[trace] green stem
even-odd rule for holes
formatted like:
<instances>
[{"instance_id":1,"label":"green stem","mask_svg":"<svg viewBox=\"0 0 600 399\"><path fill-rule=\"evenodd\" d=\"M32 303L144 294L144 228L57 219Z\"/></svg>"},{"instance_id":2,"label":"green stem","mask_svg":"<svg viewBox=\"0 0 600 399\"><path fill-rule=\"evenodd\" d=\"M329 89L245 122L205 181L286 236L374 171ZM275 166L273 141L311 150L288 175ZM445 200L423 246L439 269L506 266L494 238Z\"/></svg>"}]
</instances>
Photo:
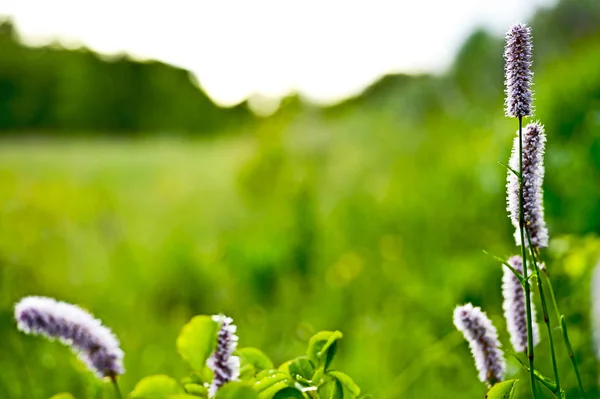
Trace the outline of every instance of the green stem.
<instances>
[{"instance_id":1,"label":"green stem","mask_svg":"<svg viewBox=\"0 0 600 399\"><path fill-rule=\"evenodd\" d=\"M560 322L562 333L563 338L574 372L576 376L579 388L581 392L582 397L585 398L585 392L582 385L580 373L572 348L568 334L568 331L564 315L560 314L554 290L549 277L548 272L546 267L544 273L546 277L546 281L549 288L550 293L556 313L557 317Z\"/></svg>"},{"instance_id":2,"label":"green stem","mask_svg":"<svg viewBox=\"0 0 600 399\"><path fill-rule=\"evenodd\" d=\"M581 380L579 369L576 361L574 355L568 334L567 326L566 324L564 315L561 315L561 320L560 318L562 332L566 347L567 347L568 355L571 361L578 383L579 388L583 397L585 397L585 392Z\"/></svg>"},{"instance_id":3,"label":"green stem","mask_svg":"<svg viewBox=\"0 0 600 399\"><path fill-rule=\"evenodd\" d=\"M117 382L116 376L112 375L111 374L110 378L112 382L115 389L116 395L115 395L117 399L122 399L122 395Z\"/></svg>"},{"instance_id":4,"label":"green stem","mask_svg":"<svg viewBox=\"0 0 600 399\"><path fill-rule=\"evenodd\" d=\"M537 398L534 371L534 354L532 328L532 314L531 307L530 284L527 274L526 254L524 231L524 206L523 208L524 193L522 176L523 176L522 123L522 116L519 116L519 171L521 178L519 181L519 210L520 214L519 223L519 227L521 239L523 266L523 276L525 284L526 311L527 329L527 339L528 343L527 348L527 356L529 360L530 377L532 393L534 398Z\"/></svg>"},{"instance_id":5,"label":"green stem","mask_svg":"<svg viewBox=\"0 0 600 399\"><path fill-rule=\"evenodd\" d=\"M542 282L539 271L536 254L530 238L529 231L525 229L532 259L536 276L539 293L542 306L544 322L546 326L549 339L549 343L550 347L555 380L557 387L557 391L560 392L560 384L557 364L555 350L550 322Z\"/></svg>"}]
</instances>

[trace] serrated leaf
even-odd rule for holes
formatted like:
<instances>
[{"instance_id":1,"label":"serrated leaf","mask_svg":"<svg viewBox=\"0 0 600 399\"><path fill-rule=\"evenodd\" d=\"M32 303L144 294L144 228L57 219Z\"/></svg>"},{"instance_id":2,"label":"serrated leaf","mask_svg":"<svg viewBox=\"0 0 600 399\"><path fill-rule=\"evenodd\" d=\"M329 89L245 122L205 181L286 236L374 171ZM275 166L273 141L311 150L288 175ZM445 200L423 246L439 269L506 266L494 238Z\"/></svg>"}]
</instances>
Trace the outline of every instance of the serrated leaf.
<instances>
[{"instance_id":1,"label":"serrated leaf","mask_svg":"<svg viewBox=\"0 0 600 399\"><path fill-rule=\"evenodd\" d=\"M323 365L325 370L327 369L333 359L334 356L337 349L337 340L341 339L344 335L339 331L322 331L313 336L309 341L309 345L307 351L308 358L316 365Z\"/></svg>"},{"instance_id":2,"label":"serrated leaf","mask_svg":"<svg viewBox=\"0 0 600 399\"><path fill-rule=\"evenodd\" d=\"M239 382L229 382L221 387L217 392L215 399L257 399L258 397L257 393L253 389L247 385Z\"/></svg>"},{"instance_id":3,"label":"serrated leaf","mask_svg":"<svg viewBox=\"0 0 600 399\"><path fill-rule=\"evenodd\" d=\"M296 388L292 387L287 387L277 392L273 398L274 399L305 399L305 398L301 391Z\"/></svg>"},{"instance_id":4,"label":"serrated leaf","mask_svg":"<svg viewBox=\"0 0 600 399\"><path fill-rule=\"evenodd\" d=\"M342 372L336 371L331 371L326 374L336 379L341 385L343 389L343 395L344 399L353 399L357 397L360 393L360 389L357 384L353 380L353 379L346 374Z\"/></svg>"},{"instance_id":5,"label":"serrated leaf","mask_svg":"<svg viewBox=\"0 0 600 399\"><path fill-rule=\"evenodd\" d=\"M291 378L289 374L276 370L266 370L259 373L256 377L258 381L253 386L254 391L258 393L259 399L271 399L281 390L295 385L295 381Z\"/></svg>"},{"instance_id":6,"label":"serrated leaf","mask_svg":"<svg viewBox=\"0 0 600 399\"><path fill-rule=\"evenodd\" d=\"M212 320L211 316L195 316L183 327L176 341L178 351L184 360L186 360L194 370L200 371L205 367L206 361L215 348L216 344L218 328L218 323Z\"/></svg>"},{"instance_id":7,"label":"serrated leaf","mask_svg":"<svg viewBox=\"0 0 600 399\"><path fill-rule=\"evenodd\" d=\"M489 390L485 397L487 399L513 399L516 390L515 387L518 380L514 379L515 380L509 380L497 383Z\"/></svg>"},{"instance_id":8,"label":"serrated leaf","mask_svg":"<svg viewBox=\"0 0 600 399\"><path fill-rule=\"evenodd\" d=\"M182 389L176 380L166 375L154 375L152 376L146 377L139 381L130 395L131 398L144 398L159 399L166 398L172 395L183 393Z\"/></svg>"},{"instance_id":9,"label":"serrated leaf","mask_svg":"<svg viewBox=\"0 0 600 399\"><path fill-rule=\"evenodd\" d=\"M323 384L319 386L318 390L318 394L320 399L343 399L344 395L343 394L343 388L340 382L335 378L331 378Z\"/></svg>"},{"instance_id":10,"label":"serrated leaf","mask_svg":"<svg viewBox=\"0 0 600 399\"><path fill-rule=\"evenodd\" d=\"M75 398L72 394L67 392L62 392L64 393L59 393L54 395L50 398L48 399L75 399Z\"/></svg>"},{"instance_id":11,"label":"serrated leaf","mask_svg":"<svg viewBox=\"0 0 600 399\"><path fill-rule=\"evenodd\" d=\"M238 349L236 354L240 357L241 365L242 368L248 364L252 365L256 371L260 371L264 370L273 369L274 367L273 363L269 357L260 350L256 348L250 347Z\"/></svg>"},{"instance_id":12,"label":"serrated leaf","mask_svg":"<svg viewBox=\"0 0 600 399\"><path fill-rule=\"evenodd\" d=\"M305 356L301 356L282 364L279 368L280 371L286 372L292 377L298 380L308 380L308 381L312 380L315 371L314 366L310 360ZM299 379L298 376L302 377Z\"/></svg>"}]
</instances>

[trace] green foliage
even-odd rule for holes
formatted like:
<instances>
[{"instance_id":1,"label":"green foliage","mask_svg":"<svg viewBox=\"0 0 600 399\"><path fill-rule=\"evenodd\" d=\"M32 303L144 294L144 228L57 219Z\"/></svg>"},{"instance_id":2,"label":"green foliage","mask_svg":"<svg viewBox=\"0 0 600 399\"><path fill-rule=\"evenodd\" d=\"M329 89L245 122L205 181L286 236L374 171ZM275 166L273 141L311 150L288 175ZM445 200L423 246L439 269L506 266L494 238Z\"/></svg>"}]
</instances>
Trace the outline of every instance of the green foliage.
<instances>
[{"instance_id":1,"label":"green foliage","mask_svg":"<svg viewBox=\"0 0 600 399\"><path fill-rule=\"evenodd\" d=\"M75 398L72 394L68 393L60 393L48 398L51 399L75 399Z\"/></svg>"},{"instance_id":2,"label":"green foliage","mask_svg":"<svg viewBox=\"0 0 600 399\"><path fill-rule=\"evenodd\" d=\"M204 369L206 361L215 348L217 335L219 326L210 316L197 316L184 326L177 339L177 348L180 354L190 365L193 369L199 371Z\"/></svg>"},{"instance_id":3,"label":"green foliage","mask_svg":"<svg viewBox=\"0 0 600 399\"><path fill-rule=\"evenodd\" d=\"M133 399L142 399L146 398L151 399L158 399L169 398L174 395L183 393L183 390L177 381L170 377L165 375L156 375L152 376L146 377L138 382L129 396Z\"/></svg>"},{"instance_id":4,"label":"green foliage","mask_svg":"<svg viewBox=\"0 0 600 399\"><path fill-rule=\"evenodd\" d=\"M246 385L238 382L230 382L217 391L216 399L258 399L258 394L253 389Z\"/></svg>"},{"instance_id":5,"label":"green foliage","mask_svg":"<svg viewBox=\"0 0 600 399\"><path fill-rule=\"evenodd\" d=\"M258 399L258 394L252 388L245 384L236 382L230 382L217 391L216 399Z\"/></svg>"},{"instance_id":6,"label":"green foliage","mask_svg":"<svg viewBox=\"0 0 600 399\"><path fill-rule=\"evenodd\" d=\"M199 87L195 79L188 71L155 61L138 62L123 54L111 57L104 57L84 48L73 50L66 49L56 44L44 47L29 47L20 43L12 22L0 20L0 45L2 52L0 59L0 131L60 130L64 134L78 135L87 132L98 132L111 135L161 133L166 131L181 133L210 133L252 122L253 118L245 105L227 109L219 108Z\"/></svg>"},{"instance_id":7,"label":"green foliage","mask_svg":"<svg viewBox=\"0 0 600 399\"><path fill-rule=\"evenodd\" d=\"M485 397L487 399L513 399L515 394L515 387L518 380L508 380L496 384L489 390Z\"/></svg>"},{"instance_id":8,"label":"green foliage","mask_svg":"<svg viewBox=\"0 0 600 399\"><path fill-rule=\"evenodd\" d=\"M236 351L236 355L240 356L241 362L241 367L243 370L245 366L250 366L257 372L264 370L273 369L273 363L268 356L258 349L250 347L245 347L247 348L242 348Z\"/></svg>"},{"instance_id":9,"label":"green foliage","mask_svg":"<svg viewBox=\"0 0 600 399\"><path fill-rule=\"evenodd\" d=\"M318 367L323 367L326 371L335 355L337 348L337 341L343 337L342 333L338 331L332 332L324 331L317 334L310 339L307 354L310 361Z\"/></svg>"},{"instance_id":10,"label":"green foliage","mask_svg":"<svg viewBox=\"0 0 600 399\"><path fill-rule=\"evenodd\" d=\"M321 329L344 331L344 342L327 371L338 368L355 378L361 389L379 399L446 397L483 398L486 388L476 383L470 350L455 335L449 316L455 304L471 301L488 309L495 324L502 327L498 263L481 253L482 248L506 258L514 253L510 225L503 210L506 170L494 162L507 162L514 125L502 116L501 38L478 33L446 76L389 75L355 98L332 108L311 107L294 97L277 114L248 129L244 125L213 140L150 139L135 141L3 141L0 146L0 337L0 398L44 398L68 389L78 398L112 398L112 393L63 348L24 336L15 330L12 305L22 296L37 293L84 305L116 332L125 350L126 373L118 383L128 393L143 376L165 373L179 378L185 393L203 398L212 376L206 369L192 372L173 345L182 327L195 314L231 313L243 333L243 343L267 352L275 367L304 387L311 387L314 374L326 381L327 375L304 357L309 338ZM569 0L553 18L561 25L548 24L550 8L534 18L536 114L546 124L548 139L545 203L553 242L544 256L567 319L571 341L589 397L599 397L597 361L591 355L590 276L600 254L600 128L598 112L600 58L597 13L570 12L568 5L599 2ZM67 126L47 134L86 134L85 125L112 135L128 134L127 126L151 135L153 126L175 127L195 113L194 131L204 132L203 117L212 117L212 110L190 98L199 94L184 72L165 72L162 65L101 67L88 51L51 65L42 62L51 50L31 49L21 52L0 33L0 115L2 131ZM116 89L89 75L125 80L139 73L145 76L123 93L153 92L118 102ZM558 350L562 385L577 387L564 348ZM521 379L515 397L527 399L526 372L512 367L509 377ZM60 96L48 99L44 76L57 73ZM250 382L259 371L247 362L241 380ZM538 351L535 362L550 364L545 350ZM14 76L19 94L9 90ZM569 398L579 397L576 389L566 392ZM301 356L296 367L284 364ZM37 66L20 67L27 58ZM472 73L457 71L464 64Z\"/></svg>"},{"instance_id":11,"label":"green foliage","mask_svg":"<svg viewBox=\"0 0 600 399\"><path fill-rule=\"evenodd\" d=\"M277 369L273 369L273 363L263 352L256 348L248 347L238 349L233 356L240 356L241 366L240 380L227 383L217 391L216 399L315 399L324 398L355 399L361 391L347 374L337 371L330 371L324 374L325 362L330 363L334 356L336 343L342 337L342 333L324 331L317 334L310 339L307 352L313 356L315 363L307 357L299 357L286 362ZM177 339L177 346L180 354L190 365L194 371L179 382L167 375L157 375L146 377L139 381L129 396L133 399L161 399L208 398L207 388L212 378L205 361L214 350L217 340L218 324L209 316L195 316L185 325Z\"/></svg>"},{"instance_id":12,"label":"green foliage","mask_svg":"<svg viewBox=\"0 0 600 399\"><path fill-rule=\"evenodd\" d=\"M284 363L278 369L287 373L291 376L296 379L301 379L307 381L311 380L315 372L315 367L313 362L309 358L305 356L301 356Z\"/></svg>"}]
</instances>

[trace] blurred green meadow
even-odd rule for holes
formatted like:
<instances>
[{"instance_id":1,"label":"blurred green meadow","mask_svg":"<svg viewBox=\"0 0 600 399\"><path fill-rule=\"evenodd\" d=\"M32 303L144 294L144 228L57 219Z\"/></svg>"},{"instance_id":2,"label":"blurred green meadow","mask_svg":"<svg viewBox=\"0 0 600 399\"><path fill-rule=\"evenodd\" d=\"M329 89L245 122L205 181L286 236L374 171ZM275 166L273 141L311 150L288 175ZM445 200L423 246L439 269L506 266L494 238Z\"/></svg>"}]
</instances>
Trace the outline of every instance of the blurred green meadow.
<instances>
[{"instance_id":1,"label":"blurred green meadow","mask_svg":"<svg viewBox=\"0 0 600 399\"><path fill-rule=\"evenodd\" d=\"M507 354L510 347L502 313L501 266L482 250L504 257L517 253L504 203L506 171L498 162L507 162L517 124L503 116L502 39L480 30L468 39L450 71L442 76L386 76L359 96L333 107L319 108L292 95L273 116L221 127L215 135L141 135L118 137L63 134L57 138L40 128L21 126L0 141L0 342L0 398L45 398L67 390L79 398L111 398L110 389L94 379L65 347L17 332L12 305L24 295L45 295L81 305L103 320L121 339L127 371L120 383L128 393L140 378L159 372L183 378L188 368L176 353L175 340L182 326L194 315L224 313L235 318L242 346L261 347L277 364L303 353L310 336L320 330L340 330L344 333L334 365L351 375L364 392L376 398L482 398L487 390L478 380L467 344L451 323L454 306L470 301L483 307L498 328ZM543 256L551 273L590 397L600 396L590 314L590 276L600 255L600 29L600 10L592 1L584 14L577 14L576 2L562 1L555 10L541 11L532 22L536 43L535 70L536 114L547 130L545 202L552 243ZM557 329L559 366L568 397L577 398L576 381ZM545 336L535 354L542 372L552 374ZM509 373L526 382L528 377L508 355ZM567 32L574 17L593 21L580 30ZM520 397L528 397L527 383L519 386Z\"/></svg>"}]
</instances>

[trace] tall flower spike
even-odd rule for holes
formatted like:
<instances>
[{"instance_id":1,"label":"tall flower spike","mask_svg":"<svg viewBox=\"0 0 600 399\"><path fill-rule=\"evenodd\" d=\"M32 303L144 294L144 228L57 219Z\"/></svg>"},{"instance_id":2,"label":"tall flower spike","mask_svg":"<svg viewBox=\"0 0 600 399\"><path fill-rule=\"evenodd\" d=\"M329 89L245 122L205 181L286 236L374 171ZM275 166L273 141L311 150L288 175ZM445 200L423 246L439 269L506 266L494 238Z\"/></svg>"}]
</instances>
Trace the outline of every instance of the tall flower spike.
<instances>
[{"instance_id":1,"label":"tall flower spike","mask_svg":"<svg viewBox=\"0 0 600 399\"><path fill-rule=\"evenodd\" d=\"M87 312L77 306L45 297L30 296L22 299L15 306L15 316L18 328L27 334L42 335L51 340L57 339L64 344L69 346L79 357L99 378L108 377L114 378L119 375L124 373L123 360L124 355L114 334L97 319Z\"/></svg>"},{"instance_id":2,"label":"tall flower spike","mask_svg":"<svg viewBox=\"0 0 600 399\"><path fill-rule=\"evenodd\" d=\"M544 217L543 194L544 164L543 166L546 137L543 126L537 122L528 124L525 128L523 135L523 203L523 207L526 229L530 237L533 247L544 248L548 246L548 232ZM514 235L517 245L521 245L521 239L519 227L519 179L510 169L507 176L507 209L513 225L516 231ZM514 141L511 157L509 163L510 168L515 171L519 170L519 140L518 131ZM530 246L525 235L525 245Z\"/></svg>"},{"instance_id":3,"label":"tall flower spike","mask_svg":"<svg viewBox=\"0 0 600 399\"><path fill-rule=\"evenodd\" d=\"M502 283L503 296L504 298L503 307L512 346L517 353L524 352L527 347L527 326L525 290L515 275L508 267L504 266L504 273ZM535 322L535 313L533 305L531 309L532 315L532 322L533 346L537 345L540 339L538 326ZM522 275L523 273L523 264L521 256L513 256L507 261L511 266Z\"/></svg>"},{"instance_id":4,"label":"tall flower spike","mask_svg":"<svg viewBox=\"0 0 600 399\"><path fill-rule=\"evenodd\" d=\"M462 332L469 344L475 361L476 367L479 372L479 380L491 386L503 380L506 366L496 329L486 315L479 307L474 307L469 303L455 308L454 315L454 323L458 330Z\"/></svg>"},{"instance_id":5,"label":"tall flower spike","mask_svg":"<svg viewBox=\"0 0 600 399\"><path fill-rule=\"evenodd\" d=\"M532 50L531 29L524 24L515 24L508 31L505 36L506 42L504 55L505 61L505 91L506 95L505 104L505 114L509 117L522 117L531 116L533 111L532 100L532 90L531 90L533 74L531 70L532 60Z\"/></svg>"},{"instance_id":6,"label":"tall flower spike","mask_svg":"<svg viewBox=\"0 0 600 399\"><path fill-rule=\"evenodd\" d=\"M223 315L215 315L212 319L220 325L217 341L217 347L207 361L207 365L214 372L214 377L209 389L209 397L213 398L220 387L230 381L234 381L238 380L240 371L240 359L236 356L231 356L237 347L238 339L236 332L237 328L233 323L232 319Z\"/></svg>"}]
</instances>

